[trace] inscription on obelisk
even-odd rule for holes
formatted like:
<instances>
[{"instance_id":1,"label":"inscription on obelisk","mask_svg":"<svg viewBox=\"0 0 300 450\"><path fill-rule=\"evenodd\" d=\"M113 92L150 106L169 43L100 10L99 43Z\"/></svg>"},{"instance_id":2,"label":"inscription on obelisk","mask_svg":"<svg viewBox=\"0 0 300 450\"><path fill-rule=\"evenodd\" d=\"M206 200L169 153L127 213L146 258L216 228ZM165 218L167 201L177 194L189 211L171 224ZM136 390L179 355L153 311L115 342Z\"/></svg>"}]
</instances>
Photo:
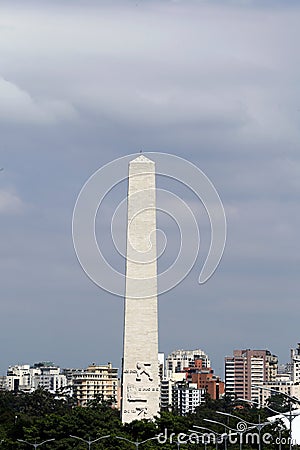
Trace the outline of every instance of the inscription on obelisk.
<instances>
[{"instance_id":1,"label":"inscription on obelisk","mask_svg":"<svg viewBox=\"0 0 300 450\"><path fill-rule=\"evenodd\" d=\"M158 366L158 334L157 311L157 280L156 217L155 163L144 156L141 155L129 163L127 234L126 267L126 279L123 364L122 377L122 409L121 413L123 423L146 418L151 419L158 414L160 392Z\"/></svg>"}]
</instances>

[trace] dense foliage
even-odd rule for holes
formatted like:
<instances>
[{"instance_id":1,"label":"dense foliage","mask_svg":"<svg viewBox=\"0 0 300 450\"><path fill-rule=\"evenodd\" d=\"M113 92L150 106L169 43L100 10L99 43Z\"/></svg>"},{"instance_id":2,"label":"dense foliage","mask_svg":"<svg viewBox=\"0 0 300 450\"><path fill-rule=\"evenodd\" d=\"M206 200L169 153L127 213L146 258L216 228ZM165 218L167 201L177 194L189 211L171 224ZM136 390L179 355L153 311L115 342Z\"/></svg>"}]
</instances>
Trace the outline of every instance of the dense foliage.
<instances>
[{"instance_id":1,"label":"dense foliage","mask_svg":"<svg viewBox=\"0 0 300 450\"><path fill-rule=\"evenodd\" d=\"M58 399L46 391L39 389L31 394L19 393L4 391L0 392L0 449L16 449L35 448L24 443L18 442L18 438L33 443L38 443L50 439L56 439L37 448L63 450L88 448L88 444L70 436L76 436L86 440L93 440L103 436L111 435L90 445L93 450L106 449L130 449L135 448L134 442L140 442L154 437L161 433L161 443L153 439L143 443L139 447L144 450L159 448L169 449L174 448L191 449L204 448L200 438L199 443L176 444L177 436L181 433L191 434L190 430L196 430L200 433L205 431L197 427L204 427L212 429L216 432L221 434L226 431L225 424L235 430L241 420L254 424L263 423L271 415L270 410L251 407L247 404L232 402L226 398L214 402L208 397L205 404L197 408L196 413L184 417L168 412L162 412L155 422L144 421L136 421L126 425L121 424L119 411L112 408L109 403L96 399L86 408L77 407L72 400ZM289 434L287 430L283 430L279 422L264 426L262 432L271 434L273 443L268 444L262 443L262 449L274 449L280 448L275 439L280 435L287 441ZM289 407L280 395L271 401L273 409L287 411ZM245 433L242 448L258 448L257 442L246 444ZM229 449L239 449L239 443L227 443ZM238 417L236 419L219 413L224 412ZM204 446L208 449L216 447L212 443ZM290 448L288 444L280 446L282 450ZM225 449L224 442L219 444L219 449ZM170 444L170 437L171 433L175 433ZM169 438L164 442L165 435ZM220 421L223 425L214 423ZM123 439L129 439L131 443ZM125 438L120 439L116 436Z\"/></svg>"}]
</instances>

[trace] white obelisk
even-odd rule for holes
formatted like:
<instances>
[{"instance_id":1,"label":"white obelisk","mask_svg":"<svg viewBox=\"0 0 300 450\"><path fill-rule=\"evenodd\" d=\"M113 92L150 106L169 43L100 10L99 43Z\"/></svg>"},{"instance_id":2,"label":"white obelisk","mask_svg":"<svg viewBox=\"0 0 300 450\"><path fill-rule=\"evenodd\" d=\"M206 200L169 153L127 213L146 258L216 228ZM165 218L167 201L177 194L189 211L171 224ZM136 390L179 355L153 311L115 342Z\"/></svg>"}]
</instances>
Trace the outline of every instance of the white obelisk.
<instances>
[{"instance_id":1,"label":"white obelisk","mask_svg":"<svg viewBox=\"0 0 300 450\"><path fill-rule=\"evenodd\" d=\"M141 155L129 163L127 235L125 312L124 329L124 345L122 379L122 409L121 414L123 423L146 418L151 419L159 413L160 386L158 368L158 332L157 307L156 217L155 163L144 156Z\"/></svg>"}]
</instances>

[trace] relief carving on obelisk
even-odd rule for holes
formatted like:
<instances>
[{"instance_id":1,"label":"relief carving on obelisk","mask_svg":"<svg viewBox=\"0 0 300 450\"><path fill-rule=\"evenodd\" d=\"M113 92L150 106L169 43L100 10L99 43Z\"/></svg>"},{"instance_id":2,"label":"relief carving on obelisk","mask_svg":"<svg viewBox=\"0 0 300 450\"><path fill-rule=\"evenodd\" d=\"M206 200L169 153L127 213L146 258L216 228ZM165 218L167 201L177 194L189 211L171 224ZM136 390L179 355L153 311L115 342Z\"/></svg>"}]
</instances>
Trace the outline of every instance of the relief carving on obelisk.
<instances>
[{"instance_id":1,"label":"relief carving on obelisk","mask_svg":"<svg viewBox=\"0 0 300 450\"><path fill-rule=\"evenodd\" d=\"M149 381L153 381L152 372L150 371L151 363L143 363L137 362L136 364L137 372L136 377L136 381L141 381L143 373L146 377L147 377Z\"/></svg>"},{"instance_id":2,"label":"relief carving on obelisk","mask_svg":"<svg viewBox=\"0 0 300 450\"><path fill-rule=\"evenodd\" d=\"M147 398L143 398L143 396L141 393L139 388L133 384L128 384L127 387L127 400L130 402L135 402L139 401L143 402L147 402Z\"/></svg>"}]
</instances>

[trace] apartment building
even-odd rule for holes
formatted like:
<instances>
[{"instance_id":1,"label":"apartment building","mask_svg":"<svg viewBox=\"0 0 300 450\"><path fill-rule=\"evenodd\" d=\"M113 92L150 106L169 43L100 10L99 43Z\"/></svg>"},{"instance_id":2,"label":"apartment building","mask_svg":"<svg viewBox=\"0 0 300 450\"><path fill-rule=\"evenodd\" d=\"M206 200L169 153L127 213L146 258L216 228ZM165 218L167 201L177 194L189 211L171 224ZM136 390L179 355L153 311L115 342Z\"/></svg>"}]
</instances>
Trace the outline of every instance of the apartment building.
<instances>
[{"instance_id":1,"label":"apartment building","mask_svg":"<svg viewBox=\"0 0 300 450\"><path fill-rule=\"evenodd\" d=\"M198 388L196 383L179 382L173 385L172 390L172 407L174 411L183 416L195 412L196 408L205 402L206 390Z\"/></svg>"},{"instance_id":2,"label":"apartment building","mask_svg":"<svg viewBox=\"0 0 300 450\"><path fill-rule=\"evenodd\" d=\"M291 349L291 381L293 381L295 383L299 383L300 381L300 343L298 343L296 349Z\"/></svg>"},{"instance_id":3,"label":"apartment building","mask_svg":"<svg viewBox=\"0 0 300 450\"><path fill-rule=\"evenodd\" d=\"M210 361L207 354L201 349L194 350L177 350L168 355L166 359L166 378L171 378L173 373L182 372L186 368L190 367L194 367L195 360L202 360L202 368L210 367Z\"/></svg>"},{"instance_id":4,"label":"apartment building","mask_svg":"<svg viewBox=\"0 0 300 450\"><path fill-rule=\"evenodd\" d=\"M204 402L207 394L213 399L219 399L224 393L224 383L219 377L214 375L214 371L210 366L210 361L207 354L198 348L197 350L177 350L171 353L166 359L166 376L161 382L161 409L166 410L174 410L183 415L194 412L195 408Z\"/></svg>"},{"instance_id":5,"label":"apartment building","mask_svg":"<svg viewBox=\"0 0 300 450\"><path fill-rule=\"evenodd\" d=\"M266 382L275 382L278 369L278 359L276 355L271 354L271 352L267 350L254 350L248 349L244 350L234 350L233 355L225 357L225 393L233 398L242 398L255 401L260 401L260 390L259 386Z\"/></svg>"},{"instance_id":6,"label":"apartment building","mask_svg":"<svg viewBox=\"0 0 300 450\"><path fill-rule=\"evenodd\" d=\"M35 377L36 379L37 386L49 391L54 394L62 391L67 385L67 378L61 371L60 367L56 366L51 362L43 362L34 364L34 369L38 369L40 373Z\"/></svg>"},{"instance_id":7,"label":"apartment building","mask_svg":"<svg viewBox=\"0 0 300 450\"><path fill-rule=\"evenodd\" d=\"M178 373L173 373L172 378L164 378L161 382L161 387L160 406L161 410L166 410L171 411L173 407L173 388L177 383L181 383L186 381L186 376L185 372L180 372Z\"/></svg>"},{"instance_id":8,"label":"apartment building","mask_svg":"<svg viewBox=\"0 0 300 450\"><path fill-rule=\"evenodd\" d=\"M113 368L110 362L106 365L100 365L92 364L82 371L73 373L73 391L79 406L87 406L90 401L96 398L100 398L104 400L112 401L117 404L119 403L120 389L119 391L118 368Z\"/></svg>"},{"instance_id":9,"label":"apartment building","mask_svg":"<svg viewBox=\"0 0 300 450\"><path fill-rule=\"evenodd\" d=\"M203 367L202 360L195 360L194 367L190 367L185 369L186 375L186 379L188 382L196 384L198 389L204 389L211 399L216 400L220 398L224 395L225 389L225 384L220 378L220 377L215 375L213 369L209 367Z\"/></svg>"}]
</instances>

